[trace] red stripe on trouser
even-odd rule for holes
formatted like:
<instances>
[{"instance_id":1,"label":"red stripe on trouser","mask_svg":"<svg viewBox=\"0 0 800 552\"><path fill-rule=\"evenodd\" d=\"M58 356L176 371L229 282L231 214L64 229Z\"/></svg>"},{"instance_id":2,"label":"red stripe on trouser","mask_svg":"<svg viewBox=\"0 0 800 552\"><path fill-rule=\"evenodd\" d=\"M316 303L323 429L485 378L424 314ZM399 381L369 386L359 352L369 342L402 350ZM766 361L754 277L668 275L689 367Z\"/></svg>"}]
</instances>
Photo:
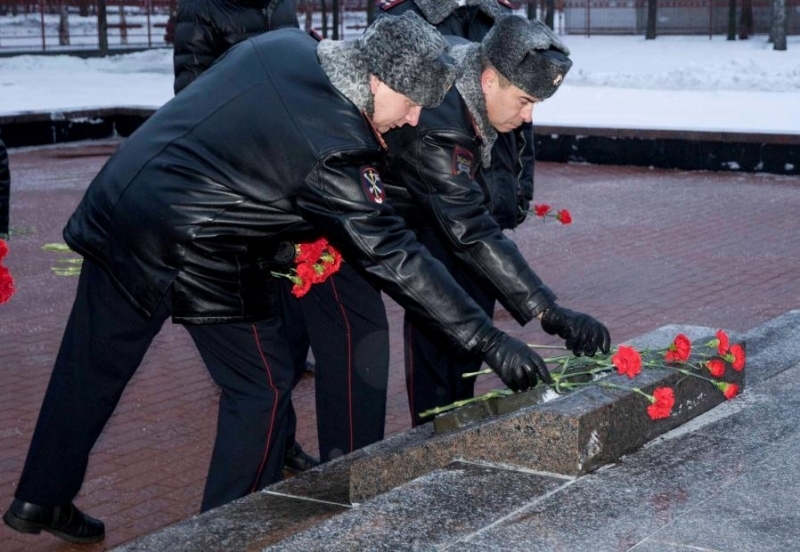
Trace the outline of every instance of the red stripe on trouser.
<instances>
[{"instance_id":1,"label":"red stripe on trouser","mask_svg":"<svg viewBox=\"0 0 800 552\"><path fill-rule=\"evenodd\" d=\"M250 491L251 493L256 491L267 461L272 441L276 415L279 401L278 392L277 388L274 384L270 368L262 349L256 326L252 325L253 334L256 347L263 363L268 380L269 387L272 389L275 397L265 448L261 463L254 480L253 485Z\"/></svg>"},{"instance_id":2,"label":"red stripe on trouser","mask_svg":"<svg viewBox=\"0 0 800 552\"><path fill-rule=\"evenodd\" d=\"M349 440L349 452L353 452L354 448L353 409L353 399L352 392L353 388L352 379L352 366L353 362L352 353L352 333L348 317L344 306L339 298L333 276L329 280L336 302L342 314L342 318L346 329L347 346L348 354L347 360L348 398L348 404Z\"/></svg>"},{"instance_id":3,"label":"red stripe on trouser","mask_svg":"<svg viewBox=\"0 0 800 552\"><path fill-rule=\"evenodd\" d=\"M414 362L412 346L414 328L408 321L404 320L404 326L405 346L404 350L405 360L406 384L410 417L412 422L412 426L417 426L417 418L415 415L414 390L414 372L413 368Z\"/></svg>"}]
</instances>

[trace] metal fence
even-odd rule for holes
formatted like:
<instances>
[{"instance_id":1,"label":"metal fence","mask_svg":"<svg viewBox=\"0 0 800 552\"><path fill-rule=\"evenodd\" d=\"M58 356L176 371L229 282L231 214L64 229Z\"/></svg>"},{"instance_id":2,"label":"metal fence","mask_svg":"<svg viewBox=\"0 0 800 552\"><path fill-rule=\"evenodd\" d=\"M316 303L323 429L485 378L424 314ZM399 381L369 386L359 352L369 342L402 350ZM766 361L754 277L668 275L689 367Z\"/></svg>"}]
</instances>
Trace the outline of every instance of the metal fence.
<instances>
[{"instance_id":1,"label":"metal fence","mask_svg":"<svg viewBox=\"0 0 800 552\"><path fill-rule=\"evenodd\" d=\"M563 34L645 35L647 23L647 0L565 0L559 7L555 28ZM728 31L729 10L730 0L657 0L656 31L658 35L726 35ZM752 0L752 27L748 34L769 34L772 9L772 0ZM787 0L787 34L800 34L800 0ZM736 19L740 26L742 19L742 0L737 2Z\"/></svg>"},{"instance_id":2,"label":"metal fence","mask_svg":"<svg viewBox=\"0 0 800 552\"><path fill-rule=\"evenodd\" d=\"M92 54L171 46L166 32L169 18L176 10L178 0L4 0L0 0L0 55L27 53L69 53ZM645 34L647 19L647 0L554 0L553 26L560 34ZM726 34L729 14L729 0L657 0L657 34ZM332 35L333 24L337 26L335 36L348 38L361 33L367 20L367 0L297 0L299 21L303 27ZM770 24L771 0L752 0L753 27L750 34L768 34ZM787 0L787 34L800 34L800 0ZM547 0L516 1L517 13L537 15L545 20ZM742 0L738 1L737 22L741 14ZM334 18L334 6L339 8Z\"/></svg>"}]
</instances>

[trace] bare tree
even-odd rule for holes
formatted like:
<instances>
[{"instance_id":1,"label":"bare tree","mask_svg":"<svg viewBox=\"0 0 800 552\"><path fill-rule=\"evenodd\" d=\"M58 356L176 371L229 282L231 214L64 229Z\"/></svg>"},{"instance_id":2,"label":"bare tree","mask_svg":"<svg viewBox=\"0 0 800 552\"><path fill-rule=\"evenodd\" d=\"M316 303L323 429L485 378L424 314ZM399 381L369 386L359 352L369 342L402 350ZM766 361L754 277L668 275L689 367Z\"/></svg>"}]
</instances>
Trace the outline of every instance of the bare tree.
<instances>
[{"instance_id":1,"label":"bare tree","mask_svg":"<svg viewBox=\"0 0 800 552\"><path fill-rule=\"evenodd\" d=\"M545 0L546 8L544 22L550 29L554 29L555 5L555 0Z\"/></svg>"},{"instance_id":2,"label":"bare tree","mask_svg":"<svg viewBox=\"0 0 800 552\"><path fill-rule=\"evenodd\" d=\"M770 39L773 44L773 50L783 51L787 50L786 31L786 7L785 0L772 0L772 8L770 34Z\"/></svg>"},{"instance_id":3,"label":"bare tree","mask_svg":"<svg viewBox=\"0 0 800 552\"><path fill-rule=\"evenodd\" d=\"M645 40L652 40L656 38L657 32L657 0L647 0L647 14L646 27Z\"/></svg>"},{"instance_id":4,"label":"bare tree","mask_svg":"<svg viewBox=\"0 0 800 552\"><path fill-rule=\"evenodd\" d=\"M67 5L62 3L59 7L59 22L58 27L59 45L64 46L70 45L69 15Z\"/></svg>"},{"instance_id":5,"label":"bare tree","mask_svg":"<svg viewBox=\"0 0 800 552\"><path fill-rule=\"evenodd\" d=\"M732 41L736 40L736 26L737 22L736 13L736 0L729 0L728 18L727 33L727 40Z\"/></svg>"},{"instance_id":6,"label":"bare tree","mask_svg":"<svg viewBox=\"0 0 800 552\"><path fill-rule=\"evenodd\" d=\"M754 28L754 22L752 4L752 0L742 0L742 7L739 20L739 33L738 38L741 40L747 39L753 34Z\"/></svg>"}]
</instances>

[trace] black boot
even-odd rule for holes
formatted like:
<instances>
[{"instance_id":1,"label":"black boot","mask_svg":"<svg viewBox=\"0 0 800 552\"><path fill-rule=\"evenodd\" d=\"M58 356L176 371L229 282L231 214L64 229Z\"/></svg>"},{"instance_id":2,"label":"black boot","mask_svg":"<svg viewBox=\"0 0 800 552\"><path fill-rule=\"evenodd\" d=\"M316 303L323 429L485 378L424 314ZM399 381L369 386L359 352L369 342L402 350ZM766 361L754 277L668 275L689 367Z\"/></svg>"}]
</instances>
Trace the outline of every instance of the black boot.
<instances>
[{"instance_id":1,"label":"black boot","mask_svg":"<svg viewBox=\"0 0 800 552\"><path fill-rule=\"evenodd\" d=\"M297 473L306 471L319 465L320 463L319 459L312 457L305 452L297 442L294 442L291 446L287 448L284 461L284 469L293 473Z\"/></svg>"},{"instance_id":2,"label":"black boot","mask_svg":"<svg viewBox=\"0 0 800 552\"><path fill-rule=\"evenodd\" d=\"M3 517L4 522L12 528L20 532L38 534L43 530L70 542L77 543L95 543L103 540L105 531L103 522L83 513L71 503L65 506L53 507L42 506L14 499L10 507Z\"/></svg>"}]
</instances>

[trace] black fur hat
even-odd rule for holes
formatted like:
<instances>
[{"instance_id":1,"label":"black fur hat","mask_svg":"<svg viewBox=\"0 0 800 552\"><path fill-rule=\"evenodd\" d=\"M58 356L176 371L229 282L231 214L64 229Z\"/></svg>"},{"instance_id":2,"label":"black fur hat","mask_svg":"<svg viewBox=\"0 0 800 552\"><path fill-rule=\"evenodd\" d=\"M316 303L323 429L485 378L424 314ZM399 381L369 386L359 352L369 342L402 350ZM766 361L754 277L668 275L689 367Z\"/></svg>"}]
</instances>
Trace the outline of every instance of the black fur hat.
<instances>
[{"instance_id":1,"label":"black fur hat","mask_svg":"<svg viewBox=\"0 0 800 552\"><path fill-rule=\"evenodd\" d=\"M454 61L448 53L449 44L434 27L412 12L407 12L399 16L384 15L375 20L367 29L358 41L359 48L366 61L368 70L395 91L407 96L416 103L424 107L434 107L440 104L458 76Z\"/></svg>"},{"instance_id":2,"label":"black fur hat","mask_svg":"<svg viewBox=\"0 0 800 552\"><path fill-rule=\"evenodd\" d=\"M543 100L555 94L572 64L569 57L570 51L546 25L537 20L530 20L514 15L505 15L496 19L495 23L482 42L483 53L495 68L513 84L537 99Z\"/></svg>"}]
</instances>

